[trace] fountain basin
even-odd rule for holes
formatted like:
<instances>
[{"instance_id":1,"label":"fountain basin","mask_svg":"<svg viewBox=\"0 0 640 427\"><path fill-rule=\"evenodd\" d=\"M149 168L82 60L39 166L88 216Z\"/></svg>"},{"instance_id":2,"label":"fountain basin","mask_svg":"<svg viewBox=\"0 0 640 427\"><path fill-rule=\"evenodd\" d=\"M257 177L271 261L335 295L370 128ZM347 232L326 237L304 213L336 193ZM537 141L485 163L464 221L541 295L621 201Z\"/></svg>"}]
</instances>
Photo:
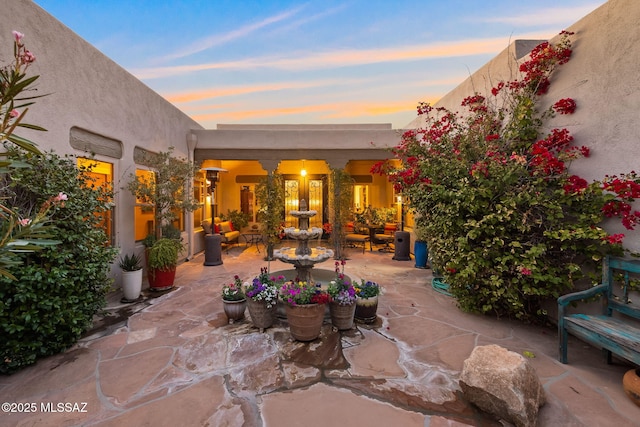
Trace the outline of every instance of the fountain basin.
<instances>
[{"instance_id":1,"label":"fountain basin","mask_svg":"<svg viewBox=\"0 0 640 427\"><path fill-rule=\"evenodd\" d=\"M321 284L325 289L329 282L335 279L336 275L335 271L331 270L322 269L314 268L311 272L313 282ZM288 269L284 270L274 271L269 274L277 277L281 275L284 276L287 281L291 280L295 280L297 276L297 270L293 269ZM345 279L351 281L352 279L347 275L345 275Z\"/></svg>"},{"instance_id":2,"label":"fountain basin","mask_svg":"<svg viewBox=\"0 0 640 427\"><path fill-rule=\"evenodd\" d=\"M313 227L307 230L303 230L297 229L293 227L288 227L284 229L285 235L296 240L307 240L316 239L323 234L323 229L318 227Z\"/></svg>"},{"instance_id":3,"label":"fountain basin","mask_svg":"<svg viewBox=\"0 0 640 427\"><path fill-rule=\"evenodd\" d=\"M310 267L318 263L323 262L334 256L334 250L322 248L312 248L310 254L296 254L296 248L286 247L274 250L274 257L286 263L302 266L308 266Z\"/></svg>"},{"instance_id":4,"label":"fountain basin","mask_svg":"<svg viewBox=\"0 0 640 427\"><path fill-rule=\"evenodd\" d=\"M289 211L290 214L291 215L298 218L307 218L307 219L316 215L318 211L314 210L293 210Z\"/></svg>"}]
</instances>

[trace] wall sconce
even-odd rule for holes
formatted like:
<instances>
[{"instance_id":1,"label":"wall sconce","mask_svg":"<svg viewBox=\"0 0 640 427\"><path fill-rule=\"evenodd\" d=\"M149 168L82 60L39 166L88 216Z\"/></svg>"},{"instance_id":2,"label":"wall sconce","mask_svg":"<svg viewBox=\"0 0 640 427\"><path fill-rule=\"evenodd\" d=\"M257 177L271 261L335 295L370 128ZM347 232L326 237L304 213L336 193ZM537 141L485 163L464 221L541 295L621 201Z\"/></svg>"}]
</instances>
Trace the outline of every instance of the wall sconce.
<instances>
[{"instance_id":1,"label":"wall sconce","mask_svg":"<svg viewBox=\"0 0 640 427\"><path fill-rule=\"evenodd\" d=\"M303 178L304 177L307 175L307 172L305 168L305 162L306 161L302 160L302 168L300 172L300 174Z\"/></svg>"}]
</instances>

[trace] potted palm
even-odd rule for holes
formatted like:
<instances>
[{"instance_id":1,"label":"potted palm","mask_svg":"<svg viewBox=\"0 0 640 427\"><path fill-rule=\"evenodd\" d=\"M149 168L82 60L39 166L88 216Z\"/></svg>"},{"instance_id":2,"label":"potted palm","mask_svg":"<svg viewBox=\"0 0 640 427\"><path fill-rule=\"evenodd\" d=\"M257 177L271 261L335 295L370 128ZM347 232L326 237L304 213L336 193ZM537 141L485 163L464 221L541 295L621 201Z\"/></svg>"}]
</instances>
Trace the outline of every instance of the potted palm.
<instances>
[{"instance_id":1,"label":"potted palm","mask_svg":"<svg viewBox=\"0 0 640 427\"><path fill-rule=\"evenodd\" d=\"M181 243L177 240L169 238L159 238L148 251L148 277L150 290L159 291L167 290L172 288L174 283L176 270L178 262L178 256L183 248Z\"/></svg>"},{"instance_id":2,"label":"potted palm","mask_svg":"<svg viewBox=\"0 0 640 427\"><path fill-rule=\"evenodd\" d=\"M140 295L142 287L142 272L143 274L141 257L134 253L131 254L126 254L120 257L118 264L122 271L123 302L132 302L138 299Z\"/></svg>"}]
</instances>

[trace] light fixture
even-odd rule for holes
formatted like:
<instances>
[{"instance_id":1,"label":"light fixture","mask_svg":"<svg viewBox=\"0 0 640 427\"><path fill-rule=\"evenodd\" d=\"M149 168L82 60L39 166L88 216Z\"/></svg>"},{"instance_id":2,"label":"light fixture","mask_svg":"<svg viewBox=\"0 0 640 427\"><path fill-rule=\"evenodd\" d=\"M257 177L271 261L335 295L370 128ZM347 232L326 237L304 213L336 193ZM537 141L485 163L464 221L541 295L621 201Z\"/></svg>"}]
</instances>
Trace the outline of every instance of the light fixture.
<instances>
[{"instance_id":1,"label":"light fixture","mask_svg":"<svg viewBox=\"0 0 640 427\"><path fill-rule=\"evenodd\" d=\"M219 172L227 172L228 170L218 167L207 167L201 169L206 171L206 176L208 187L209 192L213 192L216 184L219 180Z\"/></svg>"},{"instance_id":2,"label":"light fixture","mask_svg":"<svg viewBox=\"0 0 640 427\"><path fill-rule=\"evenodd\" d=\"M305 162L306 161L302 160L302 168L300 172L300 174L303 178L304 177L307 175L307 172L305 168Z\"/></svg>"}]
</instances>

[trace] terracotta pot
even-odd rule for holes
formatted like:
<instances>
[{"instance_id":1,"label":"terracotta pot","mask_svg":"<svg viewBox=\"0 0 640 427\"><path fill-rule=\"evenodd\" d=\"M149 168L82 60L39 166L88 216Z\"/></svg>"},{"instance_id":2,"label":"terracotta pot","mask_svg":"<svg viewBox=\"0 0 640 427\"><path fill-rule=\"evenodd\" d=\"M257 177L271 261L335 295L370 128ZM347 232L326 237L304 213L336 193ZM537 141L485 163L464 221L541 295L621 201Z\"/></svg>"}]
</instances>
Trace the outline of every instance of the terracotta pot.
<instances>
[{"instance_id":1,"label":"terracotta pot","mask_svg":"<svg viewBox=\"0 0 640 427\"><path fill-rule=\"evenodd\" d=\"M632 369L627 371L623 378L623 388L625 392L629 397L636 405L640 406L640 369Z\"/></svg>"},{"instance_id":2,"label":"terracotta pot","mask_svg":"<svg viewBox=\"0 0 640 427\"><path fill-rule=\"evenodd\" d=\"M176 272L176 268L169 270L165 270L149 269L148 278L150 290L155 291L162 291L172 289L174 285L175 278Z\"/></svg>"},{"instance_id":3,"label":"terracotta pot","mask_svg":"<svg viewBox=\"0 0 640 427\"><path fill-rule=\"evenodd\" d=\"M223 299L223 305L224 311L230 323L234 323L234 321L240 320L244 318L245 310L247 306L247 300L245 299L233 301L228 301Z\"/></svg>"},{"instance_id":4,"label":"terracotta pot","mask_svg":"<svg viewBox=\"0 0 640 427\"><path fill-rule=\"evenodd\" d=\"M273 325L276 315L277 308L277 304L274 303L271 307L267 308L267 303L263 301L255 301L248 298L248 307L250 316L253 324L262 332Z\"/></svg>"},{"instance_id":5,"label":"terracotta pot","mask_svg":"<svg viewBox=\"0 0 640 427\"><path fill-rule=\"evenodd\" d=\"M341 305L335 302L331 302L329 307L332 324L339 330L347 330L352 328L354 323L354 316L356 308L356 304L355 303L348 305Z\"/></svg>"},{"instance_id":6,"label":"terracotta pot","mask_svg":"<svg viewBox=\"0 0 640 427\"><path fill-rule=\"evenodd\" d=\"M355 320L363 323L368 324L375 322L377 316L378 296L367 298L362 298L358 297L356 301L355 316Z\"/></svg>"},{"instance_id":7,"label":"terracotta pot","mask_svg":"<svg viewBox=\"0 0 640 427\"><path fill-rule=\"evenodd\" d=\"M302 341L311 341L317 338L320 334L326 309L325 304L311 304L293 305L287 304L286 309L287 319L292 337L297 340Z\"/></svg>"}]
</instances>

